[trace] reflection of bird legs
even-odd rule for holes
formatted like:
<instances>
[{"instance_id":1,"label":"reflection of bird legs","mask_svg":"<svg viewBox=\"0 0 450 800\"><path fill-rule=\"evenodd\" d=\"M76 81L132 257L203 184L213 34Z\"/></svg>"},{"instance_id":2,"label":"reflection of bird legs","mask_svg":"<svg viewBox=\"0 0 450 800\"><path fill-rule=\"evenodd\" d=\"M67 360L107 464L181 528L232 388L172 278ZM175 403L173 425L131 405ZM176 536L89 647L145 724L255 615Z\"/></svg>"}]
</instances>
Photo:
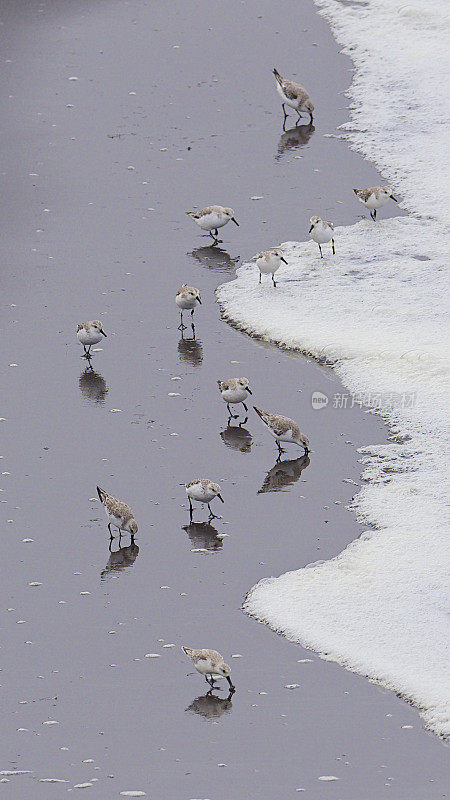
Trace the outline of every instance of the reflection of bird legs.
<instances>
[{"instance_id":1,"label":"reflection of bird legs","mask_svg":"<svg viewBox=\"0 0 450 800\"><path fill-rule=\"evenodd\" d=\"M90 351L92 345L89 345L87 349L86 350L86 345L83 345L84 349L84 354L85 355L81 356L89 360L92 358Z\"/></svg>"},{"instance_id":2,"label":"reflection of bird legs","mask_svg":"<svg viewBox=\"0 0 450 800\"><path fill-rule=\"evenodd\" d=\"M193 509L192 502L190 497L188 497L189 501L190 515L190 522L192 522L193 516Z\"/></svg>"},{"instance_id":3,"label":"reflection of bird legs","mask_svg":"<svg viewBox=\"0 0 450 800\"><path fill-rule=\"evenodd\" d=\"M238 427L241 427L246 424L248 420L248 416L246 416L244 420L239 423Z\"/></svg>"},{"instance_id":4,"label":"reflection of bird legs","mask_svg":"<svg viewBox=\"0 0 450 800\"><path fill-rule=\"evenodd\" d=\"M278 452L278 456L277 461L280 461L281 459L281 454L285 452L285 451L281 446L278 440L277 439Z\"/></svg>"},{"instance_id":5,"label":"reflection of bird legs","mask_svg":"<svg viewBox=\"0 0 450 800\"><path fill-rule=\"evenodd\" d=\"M285 132L285 128L286 120L288 117L288 116L285 109L285 105L286 104L282 103L282 107L284 115L283 125L283 129Z\"/></svg>"}]
</instances>

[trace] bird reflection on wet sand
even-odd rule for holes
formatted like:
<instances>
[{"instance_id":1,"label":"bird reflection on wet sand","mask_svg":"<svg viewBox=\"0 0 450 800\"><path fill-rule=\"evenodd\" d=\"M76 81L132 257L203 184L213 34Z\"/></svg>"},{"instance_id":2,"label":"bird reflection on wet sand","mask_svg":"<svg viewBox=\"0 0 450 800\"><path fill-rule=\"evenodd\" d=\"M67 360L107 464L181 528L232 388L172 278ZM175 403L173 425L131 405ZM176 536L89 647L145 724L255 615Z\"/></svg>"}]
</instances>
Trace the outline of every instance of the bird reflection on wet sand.
<instances>
[{"instance_id":1,"label":"bird reflection on wet sand","mask_svg":"<svg viewBox=\"0 0 450 800\"><path fill-rule=\"evenodd\" d=\"M219 272L228 271L235 268L240 257L231 258L229 254L221 248L212 246L204 246L187 253L190 256L198 260L204 266Z\"/></svg>"},{"instance_id":2,"label":"bird reflection on wet sand","mask_svg":"<svg viewBox=\"0 0 450 800\"><path fill-rule=\"evenodd\" d=\"M119 572L133 565L139 553L139 546L132 540L130 544L115 551L112 550L112 540L110 544L110 556L106 565L101 574L101 578L103 581L110 572Z\"/></svg>"},{"instance_id":3,"label":"bird reflection on wet sand","mask_svg":"<svg viewBox=\"0 0 450 800\"><path fill-rule=\"evenodd\" d=\"M248 453L251 451L252 441L251 433L246 429L240 425L236 426L229 426L220 433L220 435L226 446L238 451Z\"/></svg>"},{"instance_id":4,"label":"bird reflection on wet sand","mask_svg":"<svg viewBox=\"0 0 450 800\"><path fill-rule=\"evenodd\" d=\"M310 460L308 455L304 455L296 460L277 460L273 467L269 470L264 480L262 487L258 490L258 494L273 491L281 491L290 485L298 481L302 472L309 464Z\"/></svg>"},{"instance_id":5,"label":"bird reflection on wet sand","mask_svg":"<svg viewBox=\"0 0 450 800\"><path fill-rule=\"evenodd\" d=\"M284 132L279 139L277 151L276 160L279 160L286 152L299 149L307 144L315 130L314 124L305 125L298 125Z\"/></svg>"},{"instance_id":6,"label":"bird reflection on wet sand","mask_svg":"<svg viewBox=\"0 0 450 800\"><path fill-rule=\"evenodd\" d=\"M232 703L231 699L234 693L233 690L229 692L228 697L224 698L219 697L213 694L211 690L207 694L195 698L190 705L186 708L186 712L189 712L197 714L207 719L217 719L223 715L231 712L232 708Z\"/></svg>"},{"instance_id":7,"label":"bird reflection on wet sand","mask_svg":"<svg viewBox=\"0 0 450 800\"><path fill-rule=\"evenodd\" d=\"M94 371L89 361L89 364L81 374L79 380L79 387L84 398L93 403L104 404L108 389L106 382L102 375Z\"/></svg>"},{"instance_id":8,"label":"bird reflection on wet sand","mask_svg":"<svg viewBox=\"0 0 450 800\"><path fill-rule=\"evenodd\" d=\"M203 352L202 341L195 338L195 330L193 338L185 338L182 334L182 336L178 343L178 352L180 361L190 364L194 366L198 366L202 363L203 357Z\"/></svg>"},{"instance_id":9,"label":"bird reflection on wet sand","mask_svg":"<svg viewBox=\"0 0 450 800\"><path fill-rule=\"evenodd\" d=\"M192 544L196 548L200 548L208 550L212 552L222 549L223 545L223 541L218 532L210 523L206 522L199 523L195 522L191 522L190 524L182 527L183 530L187 533Z\"/></svg>"}]
</instances>

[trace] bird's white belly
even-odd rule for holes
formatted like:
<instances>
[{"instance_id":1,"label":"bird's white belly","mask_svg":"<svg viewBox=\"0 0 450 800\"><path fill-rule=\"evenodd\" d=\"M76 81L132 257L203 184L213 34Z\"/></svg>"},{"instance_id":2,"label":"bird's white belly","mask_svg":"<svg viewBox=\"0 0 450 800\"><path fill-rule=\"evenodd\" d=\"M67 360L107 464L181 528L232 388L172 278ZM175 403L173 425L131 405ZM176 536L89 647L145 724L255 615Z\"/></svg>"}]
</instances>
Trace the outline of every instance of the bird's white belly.
<instances>
[{"instance_id":1,"label":"bird's white belly","mask_svg":"<svg viewBox=\"0 0 450 800\"><path fill-rule=\"evenodd\" d=\"M205 503L209 503L215 496L213 492L205 490L200 484L195 484L187 489L188 496L197 501Z\"/></svg>"},{"instance_id":2,"label":"bird's white belly","mask_svg":"<svg viewBox=\"0 0 450 800\"><path fill-rule=\"evenodd\" d=\"M284 433L280 435L279 435L272 429L270 429L272 434L278 441L282 441L288 443L292 443L293 441L293 436L292 431L293 430L289 429Z\"/></svg>"},{"instance_id":3,"label":"bird's white belly","mask_svg":"<svg viewBox=\"0 0 450 800\"><path fill-rule=\"evenodd\" d=\"M202 659L195 664L196 670L200 673L204 675L213 673L213 667L211 661L208 659Z\"/></svg>"},{"instance_id":4,"label":"bird's white belly","mask_svg":"<svg viewBox=\"0 0 450 800\"><path fill-rule=\"evenodd\" d=\"M311 237L316 243L320 244L329 242L333 237L333 231L329 228L325 229L321 228L319 229L314 229L311 233Z\"/></svg>"},{"instance_id":5,"label":"bird's white belly","mask_svg":"<svg viewBox=\"0 0 450 800\"><path fill-rule=\"evenodd\" d=\"M256 260L256 263L261 273L266 274L274 274L280 266L280 258L271 258L267 260L263 258Z\"/></svg>"},{"instance_id":6,"label":"bird's white belly","mask_svg":"<svg viewBox=\"0 0 450 800\"><path fill-rule=\"evenodd\" d=\"M222 391L222 396L223 400L227 403L233 403L231 404L237 403L244 402L248 395L247 391L243 389L235 390L230 389Z\"/></svg>"},{"instance_id":7,"label":"bird's white belly","mask_svg":"<svg viewBox=\"0 0 450 800\"><path fill-rule=\"evenodd\" d=\"M180 309L192 309L196 306L197 302L196 298L192 297L188 297L188 298L180 296L176 298L176 303Z\"/></svg>"},{"instance_id":8,"label":"bird's white belly","mask_svg":"<svg viewBox=\"0 0 450 800\"><path fill-rule=\"evenodd\" d=\"M228 221L228 217L214 213L205 215L198 220L197 222L200 227L205 230L212 230L224 226Z\"/></svg>"},{"instance_id":9,"label":"bird's white belly","mask_svg":"<svg viewBox=\"0 0 450 800\"><path fill-rule=\"evenodd\" d=\"M278 82L277 83L276 85L277 91L283 102L293 108L297 108L298 102L296 99L291 99L287 98L282 88Z\"/></svg>"},{"instance_id":10,"label":"bird's white belly","mask_svg":"<svg viewBox=\"0 0 450 800\"><path fill-rule=\"evenodd\" d=\"M80 342L84 345L89 346L97 343L101 341L102 335L96 332L96 333L93 332L89 333L83 328L82 330L77 332L77 337Z\"/></svg>"},{"instance_id":11,"label":"bird's white belly","mask_svg":"<svg viewBox=\"0 0 450 800\"><path fill-rule=\"evenodd\" d=\"M121 517L117 517L114 515L109 514L109 513L106 509L106 513L108 520L109 523L117 528L122 528L123 518Z\"/></svg>"}]
</instances>

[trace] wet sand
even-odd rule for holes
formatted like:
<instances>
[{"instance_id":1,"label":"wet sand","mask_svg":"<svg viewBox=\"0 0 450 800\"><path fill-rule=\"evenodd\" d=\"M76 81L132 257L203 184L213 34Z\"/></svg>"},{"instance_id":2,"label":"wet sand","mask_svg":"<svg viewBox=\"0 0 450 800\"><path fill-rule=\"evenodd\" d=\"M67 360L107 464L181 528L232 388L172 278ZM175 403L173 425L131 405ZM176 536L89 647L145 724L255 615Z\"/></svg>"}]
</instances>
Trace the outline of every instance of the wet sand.
<instances>
[{"instance_id":1,"label":"wet sand","mask_svg":"<svg viewBox=\"0 0 450 800\"><path fill-rule=\"evenodd\" d=\"M339 54L328 28L310 3L170 4L133 2L1 3L4 74L2 96L4 138L1 355L2 371L1 446L2 596L0 615L1 770L30 770L24 775L2 776L1 796L12 800L48 800L87 782L90 797L106 800L133 788L160 800L241 800L304 797L344 800L432 800L446 796L445 747L423 728L418 713L392 694L291 643L246 616L239 610L245 593L258 579L335 555L363 530L345 507L359 482L358 446L387 440L381 421L355 407L334 408L333 397L345 391L331 369L251 340L223 323L213 295L217 284L233 277L236 263L281 240L306 238L309 217L318 210L340 225L354 221L362 212L351 188L379 183L376 170L331 135L346 117L344 91L351 78L351 63ZM295 416L313 443L309 465L287 452L282 468L275 466L276 449L254 413L242 429L227 429L227 413L214 381L237 374L249 376L257 404ZM317 107L315 126L281 135L282 113L270 72L273 65L306 83ZM111 556L103 511L95 498L97 483L132 504L141 527L135 545ZM206 682L191 670L179 645L219 648L230 662L237 691L231 699L224 690L208 697ZM222 520L190 526L182 483L200 474L220 481L225 502ZM212 249L183 211L213 201L234 207L240 227L226 226L221 247ZM196 339L180 338L174 293L183 281L200 287L204 303L196 313ZM100 317L108 335L88 372L75 336L76 322ZM319 411L310 407L313 390L329 395L329 406ZM68 783L41 783L51 777Z\"/></svg>"}]
</instances>

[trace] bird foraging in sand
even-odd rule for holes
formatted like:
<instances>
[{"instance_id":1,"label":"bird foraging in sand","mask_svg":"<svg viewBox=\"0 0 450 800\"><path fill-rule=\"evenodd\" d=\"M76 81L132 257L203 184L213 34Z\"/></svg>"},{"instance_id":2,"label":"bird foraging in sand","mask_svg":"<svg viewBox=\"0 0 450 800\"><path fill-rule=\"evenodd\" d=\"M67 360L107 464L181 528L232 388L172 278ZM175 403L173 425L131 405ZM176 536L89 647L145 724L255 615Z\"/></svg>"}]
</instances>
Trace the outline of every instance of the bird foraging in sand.
<instances>
[{"instance_id":1,"label":"bird foraging in sand","mask_svg":"<svg viewBox=\"0 0 450 800\"><path fill-rule=\"evenodd\" d=\"M97 485L97 490L99 498L105 509L105 512L108 519L108 528L111 539L114 538L111 529L112 525L119 529L119 538L120 540L122 530L131 534L132 540L139 529L132 510L129 505L118 499L110 495Z\"/></svg>"},{"instance_id":2,"label":"bird foraging in sand","mask_svg":"<svg viewBox=\"0 0 450 800\"><path fill-rule=\"evenodd\" d=\"M259 283L261 283L262 274L271 274L274 287L277 285L274 277L275 273L279 268L282 262L288 265L288 262L284 256L282 250L278 248L273 249L261 252L256 258L256 264L259 270Z\"/></svg>"},{"instance_id":3,"label":"bird foraging in sand","mask_svg":"<svg viewBox=\"0 0 450 800\"><path fill-rule=\"evenodd\" d=\"M224 501L220 493L220 486L216 483L208 479L199 479L197 478L185 484L185 489L189 500L190 512L190 518L192 522L193 511L192 500L206 504L207 504L210 514L209 520L221 517L214 515L210 507L210 503L216 496L224 503Z\"/></svg>"},{"instance_id":4,"label":"bird foraging in sand","mask_svg":"<svg viewBox=\"0 0 450 800\"><path fill-rule=\"evenodd\" d=\"M235 218L233 209L217 205L211 205L197 211L187 211L186 214L192 218L201 229L208 231L210 236L214 239L214 245L223 241L218 239L218 229L224 226L231 220L238 226L240 225Z\"/></svg>"},{"instance_id":5,"label":"bird foraging in sand","mask_svg":"<svg viewBox=\"0 0 450 800\"><path fill-rule=\"evenodd\" d=\"M98 320L94 320L81 323L77 325L77 335L78 341L84 346L84 357L91 358L90 351L91 346L101 341L102 337L107 337L107 335L103 329L102 323Z\"/></svg>"},{"instance_id":6,"label":"bird foraging in sand","mask_svg":"<svg viewBox=\"0 0 450 800\"><path fill-rule=\"evenodd\" d=\"M278 93L282 100L282 106L284 114L284 125L288 116L285 109L285 104L297 111L299 120L302 112L308 113L312 123L313 117L314 106L307 91L304 87L297 83L282 77L275 67L273 73L277 82L276 86Z\"/></svg>"},{"instance_id":7,"label":"bird foraging in sand","mask_svg":"<svg viewBox=\"0 0 450 800\"><path fill-rule=\"evenodd\" d=\"M280 456L284 451L281 447L280 442L287 443L292 443L304 448L305 455L309 452L309 439L301 432L297 423L291 419L282 415L269 413L262 410L254 406L254 409L268 429L271 434L276 440Z\"/></svg>"},{"instance_id":8,"label":"bird foraging in sand","mask_svg":"<svg viewBox=\"0 0 450 800\"><path fill-rule=\"evenodd\" d=\"M176 294L175 301L180 310L180 316L181 320L178 329L182 331L186 329L187 326L183 324L183 310L191 310L191 324L193 329L194 327L193 317L195 308L198 304L202 304L201 296L197 288L184 284L178 290Z\"/></svg>"},{"instance_id":9,"label":"bird foraging in sand","mask_svg":"<svg viewBox=\"0 0 450 800\"><path fill-rule=\"evenodd\" d=\"M231 677L231 670L228 664L226 664L221 654L214 650L210 649L193 649L183 646L182 650L192 662L195 668L200 674L204 675L206 680L213 689L214 687L214 681L224 678L229 682L230 690L234 691L235 687L232 682Z\"/></svg>"},{"instance_id":10,"label":"bird foraging in sand","mask_svg":"<svg viewBox=\"0 0 450 800\"><path fill-rule=\"evenodd\" d=\"M335 254L334 231L334 227L332 223L323 220L317 216L313 216L310 220L311 225L309 231L310 237L318 244L321 257L323 259L321 244L331 241L332 245L332 253Z\"/></svg>"},{"instance_id":11,"label":"bird foraging in sand","mask_svg":"<svg viewBox=\"0 0 450 800\"><path fill-rule=\"evenodd\" d=\"M240 415L233 415L229 404L235 404L242 403L246 412L249 410L245 402L249 394L252 394L248 379L244 377L239 378L233 378L221 381L217 381L222 398L226 404L230 417L234 419Z\"/></svg>"},{"instance_id":12,"label":"bird foraging in sand","mask_svg":"<svg viewBox=\"0 0 450 800\"><path fill-rule=\"evenodd\" d=\"M376 222L376 216L377 210L385 205L390 198L397 203L397 199L393 195L391 189L388 187L375 186L367 189L355 189L353 190L358 199L369 209L371 218Z\"/></svg>"}]
</instances>

